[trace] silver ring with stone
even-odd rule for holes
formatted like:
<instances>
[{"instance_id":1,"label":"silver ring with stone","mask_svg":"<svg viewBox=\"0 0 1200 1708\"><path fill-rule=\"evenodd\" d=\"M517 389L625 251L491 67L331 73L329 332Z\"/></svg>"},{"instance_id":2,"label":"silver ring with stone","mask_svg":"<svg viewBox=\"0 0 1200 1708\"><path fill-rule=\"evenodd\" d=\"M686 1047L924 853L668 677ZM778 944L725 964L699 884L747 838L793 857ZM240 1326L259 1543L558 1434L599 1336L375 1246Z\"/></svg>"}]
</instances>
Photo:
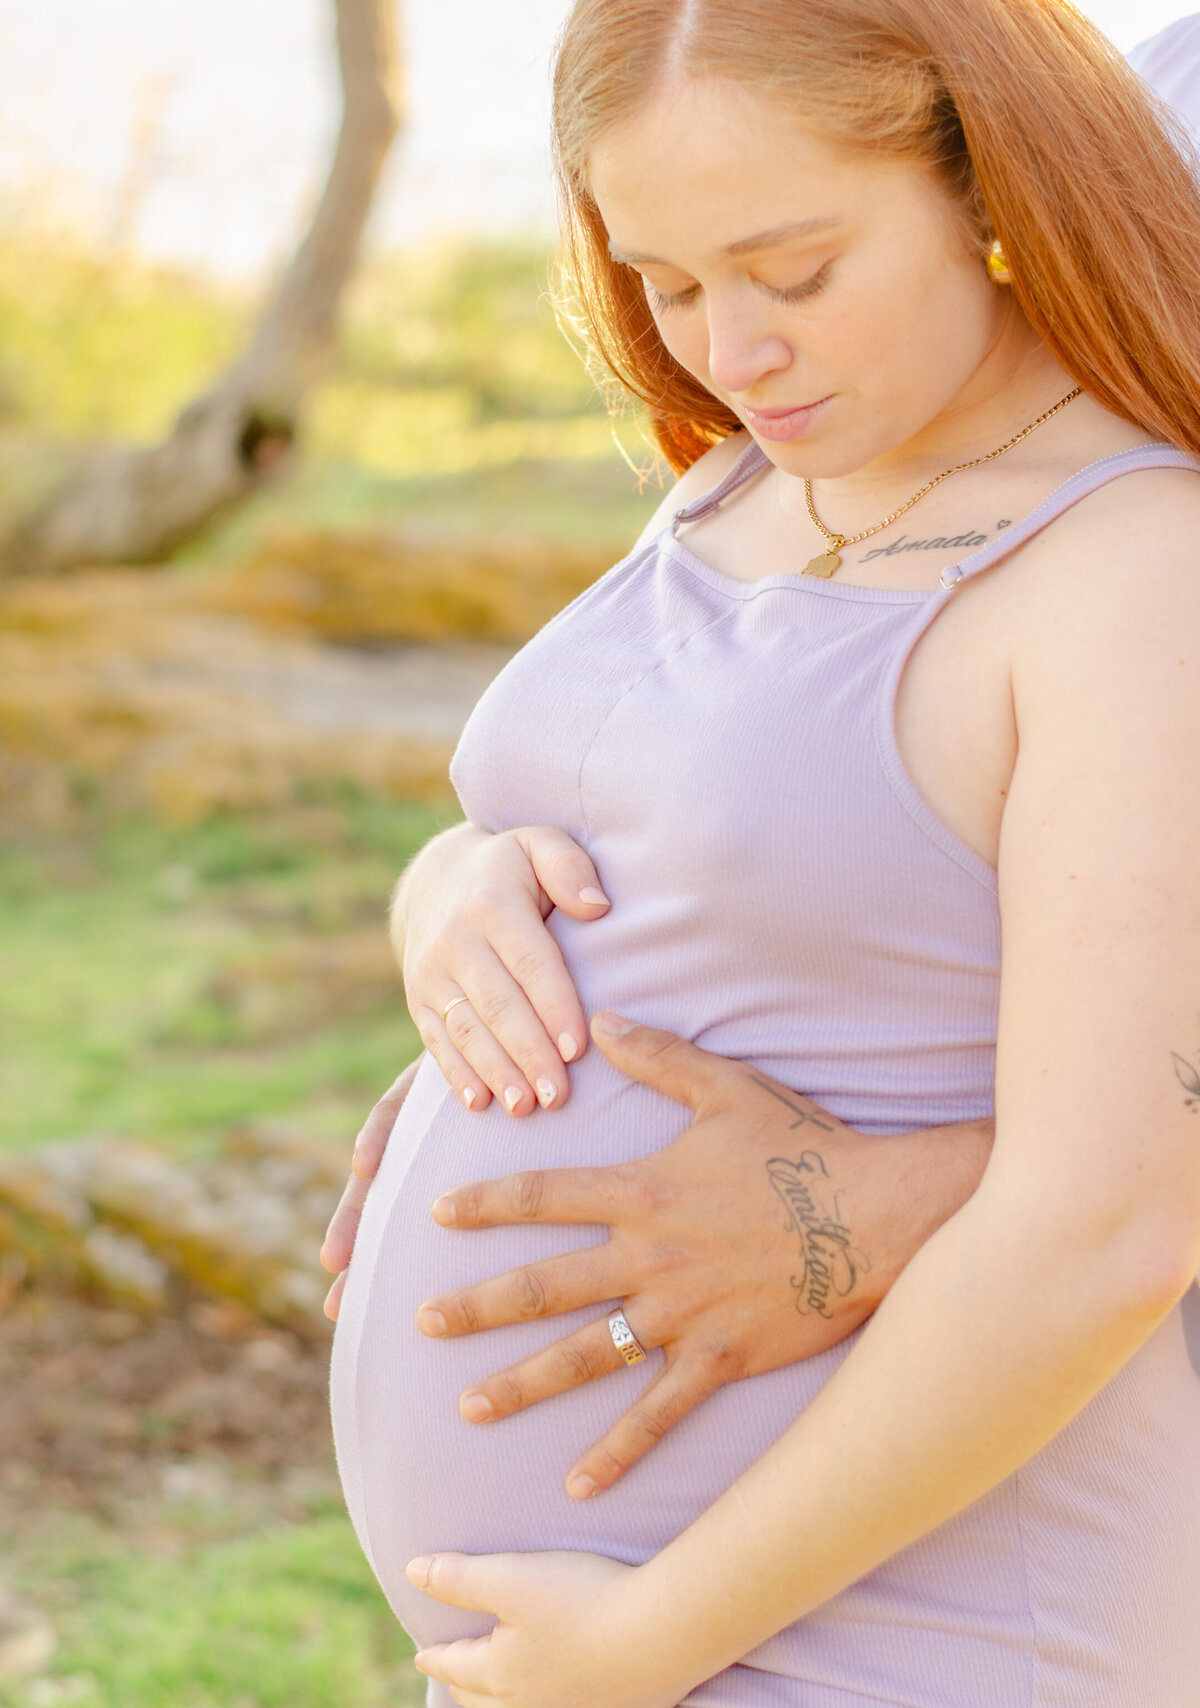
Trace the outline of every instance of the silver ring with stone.
<instances>
[{"instance_id":1,"label":"silver ring with stone","mask_svg":"<svg viewBox=\"0 0 1200 1708\"><path fill-rule=\"evenodd\" d=\"M465 994L459 994L452 998L444 1007L442 1011L444 1024L448 1021L449 1014L454 1007L459 1004L470 1000Z\"/></svg>"},{"instance_id":2,"label":"silver ring with stone","mask_svg":"<svg viewBox=\"0 0 1200 1708\"><path fill-rule=\"evenodd\" d=\"M637 1339L622 1311L616 1311L609 1318L608 1325L614 1346L626 1364L632 1365L645 1360L646 1352Z\"/></svg>"}]
</instances>

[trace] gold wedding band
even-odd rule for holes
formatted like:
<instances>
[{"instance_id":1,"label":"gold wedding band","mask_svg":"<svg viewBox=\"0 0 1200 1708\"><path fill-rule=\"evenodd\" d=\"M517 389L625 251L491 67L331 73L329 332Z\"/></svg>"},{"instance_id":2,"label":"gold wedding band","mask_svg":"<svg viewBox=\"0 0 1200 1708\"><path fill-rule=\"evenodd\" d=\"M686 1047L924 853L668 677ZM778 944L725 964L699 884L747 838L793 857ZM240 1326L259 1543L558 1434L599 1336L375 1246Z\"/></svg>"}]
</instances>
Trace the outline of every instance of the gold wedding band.
<instances>
[{"instance_id":1,"label":"gold wedding band","mask_svg":"<svg viewBox=\"0 0 1200 1708\"><path fill-rule=\"evenodd\" d=\"M616 1349L626 1364L632 1365L645 1360L646 1352L637 1339L622 1311L612 1313L608 1321L609 1331Z\"/></svg>"},{"instance_id":2,"label":"gold wedding band","mask_svg":"<svg viewBox=\"0 0 1200 1708\"><path fill-rule=\"evenodd\" d=\"M457 1005L470 999L464 994L459 994L451 999L444 1007L442 1011L444 1024L448 1019L451 1010Z\"/></svg>"}]
</instances>

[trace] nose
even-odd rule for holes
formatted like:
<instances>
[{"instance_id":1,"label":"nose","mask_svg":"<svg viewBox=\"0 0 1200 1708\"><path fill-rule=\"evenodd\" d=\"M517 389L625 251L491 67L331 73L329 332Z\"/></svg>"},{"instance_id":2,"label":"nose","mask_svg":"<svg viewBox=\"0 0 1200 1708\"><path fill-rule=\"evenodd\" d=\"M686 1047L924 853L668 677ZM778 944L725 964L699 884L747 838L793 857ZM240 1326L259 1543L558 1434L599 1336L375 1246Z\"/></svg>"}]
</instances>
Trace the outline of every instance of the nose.
<instances>
[{"instance_id":1,"label":"nose","mask_svg":"<svg viewBox=\"0 0 1200 1708\"><path fill-rule=\"evenodd\" d=\"M719 298L713 292L708 299L709 377L718 390L731 394L748 393L756 384L770 375L784 370L792 363L792 353L788 342L771 323L770 304L760 304L740 293L728 299Z\"/></svg>"}]
</instances>

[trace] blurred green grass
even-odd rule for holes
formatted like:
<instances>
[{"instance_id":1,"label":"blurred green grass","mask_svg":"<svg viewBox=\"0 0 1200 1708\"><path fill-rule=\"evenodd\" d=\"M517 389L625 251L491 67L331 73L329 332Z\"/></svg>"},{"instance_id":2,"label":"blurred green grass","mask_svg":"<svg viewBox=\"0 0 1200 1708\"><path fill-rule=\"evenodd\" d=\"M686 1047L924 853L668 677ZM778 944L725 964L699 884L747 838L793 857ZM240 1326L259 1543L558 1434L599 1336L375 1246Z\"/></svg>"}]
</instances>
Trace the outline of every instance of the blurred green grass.
<instances>
[{"instance_id":1,"label":"blurred green grass","mask_svg":"<svg viewBox=\"0 0 1200 1708\"><path fill-rule=\"evenodd\" d=\"M247 1116L292 1118L310 1131L350 1141L368 1107L420 1047L398 983L376 1003L341 1017L318 1010L310 1023L265 1040L247 1013L221 1001L221 976L300 939L311 943L358 925L383 937L386 902L396 875L415 849L453 816L414 805L350 798L306 813L253 818L217 817L185 830L142 820L102 821L85 840L0 844L0 914L4 919L4 978L0 985L0 1146L14 1147L101 1132L132 1134L185 1151L202 1147L224 1125Z\"/></svg>"},{"instance_id":2,"label":"blurred green grass","mask_svg":"<svg viewBox=\"0 0 1200 1708\"><path fill-rule=\"evenodd\" d=\"M408 1665L413 1647L386 1606L345 1515L325 1510L298 1524L275 1523L251 1535L204 1540L181 1531L175 1550L132 1544L80 1516L65 1520L25 1552L26 1571L57 1592L54 1621L59 1640L47 1674L31 1684L0 1683L0 1708L49 1708L57 1702L80 1708L401 1708L422 1701L423 1685Z\"/></svg>"}]
</instances>

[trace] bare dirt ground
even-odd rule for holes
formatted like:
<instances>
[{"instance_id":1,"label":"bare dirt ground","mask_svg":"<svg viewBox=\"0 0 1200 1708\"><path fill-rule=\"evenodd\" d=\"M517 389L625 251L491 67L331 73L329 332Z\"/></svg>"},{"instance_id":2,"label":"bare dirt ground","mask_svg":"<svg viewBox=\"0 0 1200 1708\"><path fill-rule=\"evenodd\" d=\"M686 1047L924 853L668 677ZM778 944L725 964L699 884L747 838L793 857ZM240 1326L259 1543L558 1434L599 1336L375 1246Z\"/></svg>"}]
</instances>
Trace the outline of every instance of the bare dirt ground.
<instances>
[{"instance_id":1,"label":"bare dirt ground","mask_svg":"<svg viewBox=\"0 0 1200 1708\"><path fill-rule=\"evenodd\" d=\"M339 1499L331 1449L327 1401L328 1344L304 1342L283 1329L271 1327L232 1301L194 1301L178 1316L144 1317L81 1298L21 1289L0 1314L0 1529L51 1506L81 1508L107 1521L127 1524L144 1504L218 1498L241 1487L290 1518L315 1498Z\"/></svg>"}]
</instances>

